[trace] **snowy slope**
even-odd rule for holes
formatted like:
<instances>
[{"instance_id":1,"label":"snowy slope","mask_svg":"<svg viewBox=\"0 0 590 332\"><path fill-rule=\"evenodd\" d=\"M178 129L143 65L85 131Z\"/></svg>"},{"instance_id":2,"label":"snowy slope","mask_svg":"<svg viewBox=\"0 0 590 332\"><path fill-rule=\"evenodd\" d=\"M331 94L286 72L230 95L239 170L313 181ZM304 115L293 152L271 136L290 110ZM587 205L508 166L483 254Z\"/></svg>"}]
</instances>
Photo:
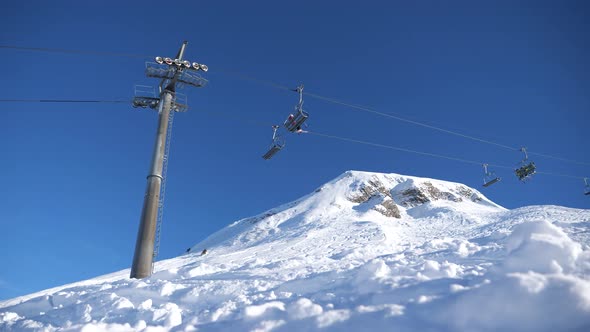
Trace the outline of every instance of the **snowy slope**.
<instances>
[{"instance_id":1,"label":"snowy slope","mask_svg":"<svg viewBox=\"0 0 590 332\"><path fill-rule=\"evenodd\" d=\"M321 330L331 331L420 330L447 331L586 331L590 330L590 211L553 206L537 206L507 210L491 202L479 192L462 184L408 176L349 171L301 199L233 223L191 248L194 253L156 263L153 277L142 280L128 280L128 270L6 301L0 303L0 331L226 331L298 331ZM198 255L205 247L209 253L204 256Z\"/></svg>"}]
</instances>

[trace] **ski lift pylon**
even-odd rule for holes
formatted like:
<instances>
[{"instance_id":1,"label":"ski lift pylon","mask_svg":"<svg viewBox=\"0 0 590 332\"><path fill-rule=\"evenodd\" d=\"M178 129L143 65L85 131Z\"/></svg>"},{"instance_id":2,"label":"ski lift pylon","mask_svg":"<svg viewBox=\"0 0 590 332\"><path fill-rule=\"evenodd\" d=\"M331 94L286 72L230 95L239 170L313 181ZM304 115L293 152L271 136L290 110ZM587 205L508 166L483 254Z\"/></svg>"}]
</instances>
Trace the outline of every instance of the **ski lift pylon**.
<instances>
[{"instance_id":1,"label":"ski lift pylon","mask_svg":"<svg viewBox=\"0 0 590 332\"><path fill-rule=\"evenodd\" d=\"M304 84L299 85L294 91L299 92L299 103L295 107L295 113L289 114L288 118L285 120L284 125L287 130L291 132L300 132L302 124L306 121L309 115L303 109L303 94Z\"/></svg>"},{"instance_id":2,"label":"ski lift pylon","mask_svg":"<svg viewBox=\"0 0 590 332\"><path fill-rule=\"evenodd\" d=\"M528 157L525 146L523 147L519 150L524 153L525 157L520 163L521 166L519 168L515 169L515 173L519 180L524 181L531 176L536 173L536 167L533 161L528 162Z\"/></svg>"},{"instance_id":3,"label":"ski lift pylon","mask_svg":"<svg viewBox=\"0 0 590 332\"><path fill-rule=\"evenodd\" d=\"M494 172L488 171L488 164L483 164L484 172L484 181L483 186L486 187L487 187L500 181L502 179L501 178L496 176Z\"/></svg>"},{"instance_id":4,"label":"ski lift pylon","mask_svg":"<svg viewBox=\"0 0 590 332\"><path fill-rule=\"evenodd\" d=\"M277 134L277 131L279 127L278 125L274 125L272 126L273 130L273 133L272 142L268 151L263 155L263 159L267 160L271 158L279 151L285 146L285 141L282 137Z\"/></svg>"}]
</instances>

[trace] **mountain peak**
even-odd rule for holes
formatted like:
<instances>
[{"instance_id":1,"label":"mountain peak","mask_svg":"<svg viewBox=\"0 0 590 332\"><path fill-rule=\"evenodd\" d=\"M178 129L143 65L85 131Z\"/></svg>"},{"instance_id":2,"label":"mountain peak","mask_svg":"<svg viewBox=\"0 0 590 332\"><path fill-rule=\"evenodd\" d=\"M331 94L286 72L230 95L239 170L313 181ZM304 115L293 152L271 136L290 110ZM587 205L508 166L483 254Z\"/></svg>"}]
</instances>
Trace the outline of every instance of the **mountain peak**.
<instances>
[{"instance_id":1,"label":"mountain peak","mask_svg":"<svg viewBox=\"0 0 590 332\"><path fill-rule=\"evenodd\" d=\"M489 207L501 208L500 206L492 202L478 191L463 184L427 178L423 178L392 173L381 173L357 171L350 170L345 172L330 183L342 183L349 186L351 190L348 194L350 200L357 203L363 203L376 196L381 196L388 197L394 203L407 208L411 208L426 203L436 201L448 201L456 203L466 201L480 204Z\"/></svg>"},{"instance_id":2,"label":"mountain peak","mask_svg":"<svg viewBox=\"0 0 590 332\"><path fill-rule=\"evenodd\" d=\"M489 200L478 191L463 184L433 179L409 176L392 173L380 173L349 170L319 187L311 193L296 200L268 210L258 215L240 220L213 234L202 242L194 246L192 250L198 250L218 246L251 246L290 234L299 234L305 230L327 228L337 228L360 219L369 220L373 223L390 223L396 220L405 220L445 213L451 218L464 219L474 214L503 211L505 209Z\"/></svg>"}]
</instances>

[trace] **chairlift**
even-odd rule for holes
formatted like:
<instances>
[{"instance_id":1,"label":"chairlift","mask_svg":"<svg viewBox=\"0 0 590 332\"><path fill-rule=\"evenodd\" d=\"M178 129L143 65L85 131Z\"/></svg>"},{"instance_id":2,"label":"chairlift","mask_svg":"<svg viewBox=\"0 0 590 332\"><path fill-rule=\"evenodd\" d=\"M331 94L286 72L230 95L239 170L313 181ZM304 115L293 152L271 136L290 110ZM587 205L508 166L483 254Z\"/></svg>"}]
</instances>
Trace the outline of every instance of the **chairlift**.
<instances>
[{"instance_id":1,"label":"chairlift","mask_svg":"<svg viewBox=\"0 0 590 332\"><path fill-rule=\"evenodd\" d=\"M483 186L486 187L487 187L500 181L502 179L499 177L497 177L495 173L490 171L488 171L488 164L483 164L484 172L484 181Z\"/></svg>"},{"instance_id":2,"label":"chairlift","mask_svg":"<svg viewBox=\"0 0 590 332\"><path fill-rule=\"evenodd\" d=\"M272 142L268 151L263 155L263 159L267 160L271 158L279 151L285 146L285 141L282 137L277 134L277 131L279 127L278 125L274 125L272 126L273 130L273 133Z\"/></svg>"},{"instance_id":3,"label":"chairlift","mask_svg":"<svg viewBox=\"0 0 590 332\"><path fill-rule=\"evenodd\" d=\"M519 168L515 169L515 173L518 178L520 181L524 181L531 176L536 173L536 167L533 161L528 162L528 157L525 146L523 147L519 150L524 153L525 157L521 162Z\"/></svg>"},{"instance_id":4,"label":"chairlift","mask_svg":"<svg viewBox=\"0 0 590 332\"><path fill-rule=\"evenodd\" d=\"M590 184L588 180L588 178L584 178L585 188L584 194L586 195L590 195Z\"/></svg>"},{"instance_id":5,"label":"chairlift","mask_svg":"<svg viewBox=\"0 0 590 332\"><path fill-rule=\"evenodd\" d=\"M302 124L308 119L308 115L303 109L303 89L304 87L303 84L293 90L299 93L299 103L295 106L295 110L296 110L295 114L290 114L286 120L285 119L284 125L288 131L293 132L300 132Z\"/></svg>"}]
</instances>

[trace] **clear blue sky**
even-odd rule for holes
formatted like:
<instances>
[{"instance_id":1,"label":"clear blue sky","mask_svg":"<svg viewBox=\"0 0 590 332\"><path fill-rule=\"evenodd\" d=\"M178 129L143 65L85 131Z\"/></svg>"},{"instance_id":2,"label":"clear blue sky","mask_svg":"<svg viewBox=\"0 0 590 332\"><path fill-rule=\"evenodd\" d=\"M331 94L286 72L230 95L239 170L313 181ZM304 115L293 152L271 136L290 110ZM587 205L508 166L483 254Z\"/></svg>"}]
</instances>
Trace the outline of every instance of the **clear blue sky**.
<instances>
[{"instance_id":1,"label":"clear blue sky","mask_svg":"<svg viewBox=\"0 0 590 332\"><path fill-rule=\"evenodd\" d=\"M423 1L253 1L123 2L37 1L24 3L6 2L0 5L0 45L110 52L120 54L174 56L183 40L189 40L185 58L207 64L209 85L201 89L185 89L191 109L175 118L160 259L174 257L227 224L298 198L349 169L406 174L460 182L479 189L492 200L508 208L542 204L589 208L590 196L584 196L582 179L537 174L528 184L519 183L510 169L496 169L503 182L487 189L481 188L482 168L475 165L310 135L288 135L286 148L269 161L261 159L269 144L272 123L281 123L297 102L298 95L257 81L239 79L233 72L295 88L301 81L308 92L514 147L526 146L531 151L579 161L586 165L533 156L539 171L583 177L590 176L590 154L588 132L590 104L590 5L585 1ZM132 109L131 104L61 104L1 102L2 146L0 208L0 300L130 267L135 242L157 119L154 111ZM144 76L144 62L151 58L37 52L0 48L0 99L131 99L134 84L157 84ZM520 153L310 97L305 97L309 131L512 167L523 157Z\"/></svg>"}]
</instances>

